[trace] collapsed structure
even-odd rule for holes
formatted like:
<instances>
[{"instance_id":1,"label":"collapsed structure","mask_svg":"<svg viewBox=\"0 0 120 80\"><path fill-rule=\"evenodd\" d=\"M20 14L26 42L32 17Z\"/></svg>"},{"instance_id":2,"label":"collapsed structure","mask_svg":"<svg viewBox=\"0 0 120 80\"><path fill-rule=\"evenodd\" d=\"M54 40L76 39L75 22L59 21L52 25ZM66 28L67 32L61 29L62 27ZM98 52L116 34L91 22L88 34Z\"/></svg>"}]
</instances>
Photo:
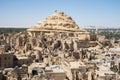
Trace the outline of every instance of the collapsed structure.
<instances>
[{"instance_id":1,"label":"collapsed structure","mask_svg":"<svg viewBox=\"0 0 120 80\"><path fill-rule=\"evenodd\" d=\"M80 27L75 23L71 17L67 15L63 12L56 10L55 13L49 16L43 20L42 21L38 21L37 25L36 25L29 29L27 31L31 33L31 35L43 34L47 34L53 36L56 34L60 36L58 37L66 37L64 36L73 37L79 38L79 40L89 40L90 38L89 33L86 31L82 29L80 29Z\"/></svg>"},{"instance_id":2,"label":"collapsed structure","mask_svg":"<svg viewBox=\"0 0 120 80\"><path fill-rule=\"evenodd\" d=\"M38 21L37 25L33 26L25 31L23 32L13 34L13 33L5 35L0 35L0 80L15 80L13 79L20 80L111 80L111 78L115 80L120 78L119 74L120 70L120 63L119 56L117 56L119 53L119 47L118 49L114 48L109 48L111 47L107 45L105 45L101 42L104 42L104 38L102 35L102 38L97 36L97 34L92 35L87 32L87 31L80 28L74 21L71 17L67 15L63 12L56 10L55 13L49 16L43 20L42 21ZM114 42L113 40L108 43L114 47Z\"/></svg>"}]
</instances>

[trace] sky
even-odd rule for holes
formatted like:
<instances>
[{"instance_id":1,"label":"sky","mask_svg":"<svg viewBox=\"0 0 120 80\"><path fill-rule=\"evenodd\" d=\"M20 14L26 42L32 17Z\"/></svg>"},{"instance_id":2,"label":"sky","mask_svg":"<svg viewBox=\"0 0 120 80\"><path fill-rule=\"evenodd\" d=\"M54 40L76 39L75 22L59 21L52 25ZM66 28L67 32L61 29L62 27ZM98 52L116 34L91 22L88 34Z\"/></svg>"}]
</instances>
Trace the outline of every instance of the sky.
<instances>
[{"instance_id":1,"label":"sky","mask_svg":"<svg viewBox=\"0 0 120 80\"><path fill-rule=\"evenodd\" d=\"M120 28L120 0L0 0L0 26L4 27L8 26L21 27L30 27L34 25L39 21L54 13L55 10L59 10L64 12L73 18L77 24L81 27L90 26L88 25L95 26L99 26L112 27L116 27Z\"/></svg>"}]
</instances>

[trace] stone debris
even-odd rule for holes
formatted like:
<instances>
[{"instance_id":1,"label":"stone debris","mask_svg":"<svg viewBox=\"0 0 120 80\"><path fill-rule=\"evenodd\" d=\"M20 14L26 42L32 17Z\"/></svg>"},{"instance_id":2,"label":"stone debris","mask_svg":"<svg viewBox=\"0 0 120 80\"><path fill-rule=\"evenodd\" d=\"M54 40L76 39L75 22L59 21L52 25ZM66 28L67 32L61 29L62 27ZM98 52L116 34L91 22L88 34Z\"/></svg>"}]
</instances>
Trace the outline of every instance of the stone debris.
<instances>
[{"instance_id":1,"label":"stone debris","mask_svg":"<svg viewBox=\"0 0 120 80\"><path fill-rule=\"evenodd\" d=\"M120 78L120 55L119 57L120 51L119 46L116 46L114 38L110 40L106 40L105 37L97 34L91 34L85 30L79 27L71 17L67 15L63 12L56 10L55 13L49 16L43 20L42 21L38 21L37 25L33 26L25 31L17 33L5 33L0 35L0 80L119 80Z\"/></svg>"}]
</instances>

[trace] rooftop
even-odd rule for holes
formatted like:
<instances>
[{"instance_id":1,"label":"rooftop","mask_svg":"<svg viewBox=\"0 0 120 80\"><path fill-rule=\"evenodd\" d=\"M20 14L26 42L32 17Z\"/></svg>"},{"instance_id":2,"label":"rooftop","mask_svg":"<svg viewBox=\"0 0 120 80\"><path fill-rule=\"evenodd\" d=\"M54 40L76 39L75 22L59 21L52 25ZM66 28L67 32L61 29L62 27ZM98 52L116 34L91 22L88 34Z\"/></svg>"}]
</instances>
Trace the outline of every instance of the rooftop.
<instances>
[{"instance_id":1,"label":"rooftop","mask_svg":"<svg viewBox=\"0 0 120 80\"><path fill-rule=\"evenodd\" d=\"M46 67L46 70L51 70L56 73L61 72L63 73L64 72L63 68L59 65L51 65L50 67Z\"/></svg>"},{"instance_id":2,"label":"rooftop","mask_svg":"<svg viewBox=\"0 0 120 80\"><path fill-rule=\"evenodd\" d=\"M70 62L70 68L76 68L85 67L85 64L83 62L79 61L73 61L75 62Z\"/></svg>"}]
</instances>

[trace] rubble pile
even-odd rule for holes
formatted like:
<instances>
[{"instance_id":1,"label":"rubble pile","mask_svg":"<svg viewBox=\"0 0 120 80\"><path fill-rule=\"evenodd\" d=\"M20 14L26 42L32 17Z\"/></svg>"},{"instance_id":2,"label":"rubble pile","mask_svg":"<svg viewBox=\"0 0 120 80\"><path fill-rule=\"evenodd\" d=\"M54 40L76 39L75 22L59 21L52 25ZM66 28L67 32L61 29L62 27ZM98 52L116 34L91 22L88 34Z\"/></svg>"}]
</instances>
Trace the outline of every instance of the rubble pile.
<instances>
[{"instance_id":1,"label":"rubble pile","mask_svg":"<svg viewBox=\"0 0 120 80\"><path fill-rule=\"evenodd\" d=\"M103 36L99 37L96 33L94 41L91 36L88 32L80 28L74 21L71 17L67 15L63 12L56 10L55 13L49 16L43 20L42 21L38 21L37 25L33 26L29 29L23 32L18 33L2 34L0 36L0 80L109 80L113 79L115 80L120 79L119 73L120 65L119 55L120 53L119 44L118 46L114 45L114 39L108 42L103 39L104 38Z\"/></svg>"}]
</instances>

